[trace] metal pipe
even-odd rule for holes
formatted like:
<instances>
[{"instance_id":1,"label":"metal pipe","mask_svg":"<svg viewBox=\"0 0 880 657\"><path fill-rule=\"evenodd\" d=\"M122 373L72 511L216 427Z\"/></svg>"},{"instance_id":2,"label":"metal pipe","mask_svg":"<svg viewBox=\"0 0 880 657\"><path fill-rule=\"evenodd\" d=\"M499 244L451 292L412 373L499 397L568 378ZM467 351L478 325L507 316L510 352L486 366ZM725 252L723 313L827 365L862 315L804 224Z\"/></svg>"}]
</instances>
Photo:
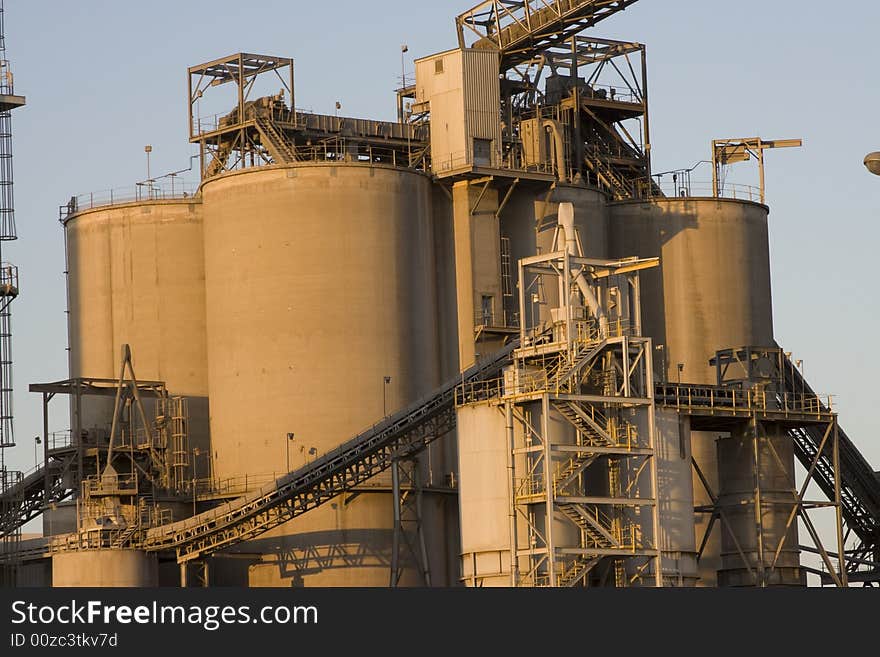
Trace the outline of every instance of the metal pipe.
<instances>
[{"instance_id":1,"label":"metal pipe","mask_svg":"<svg viewBox=\"0 0 880 657\"><path fill-rule=\"evenodd\" d=\"M513 420L513 407L508 401L505 405L505 424L508 438L507 463L509 478L509 520L511 587L516 587L519 579L517 552L518 541L516 523L515 467L514 459L515 439Z\"/></svg>"},{"instance_id":2,"label":"metal pipe","mask_svg":"<svg viewBox=\"0 0 880 657\"><path fill-rule=\"evenodd\" d=\"M585 299L592 314L599 320L601 336L607 335L608 322L607 317L597 298L582 271L573 269L574 280ZM575 216L573 203L568 202L559 204L558 215L558 224L564 233L566 252L572 255L579 256L574 221Z\"/></svg>"},{"instance_id":3,"label":"metal pipe","mask_svg":"<svg viewBox=\"0 0 880 657\"><path fill-rule=\"evenodd\" d=\"M118 424L118 417L120 410L120 403L126 365L130 356L129 344L122 345L122 360L115 398L113 415L111 425L106 467L101 476L112 476L111 467L113 452L115 435ZM99 457L96 451L96 458L100 458Z\"/></svg>"},{"instance_id":4,"label":"metal pipe","mask_svg":"<svg viewBox=\"0 0 880 657\"><path fill-rule=\"evenodd\" d=\"M561 182L568 182L568 178L565 161L565 145L564 140L556 122L549 119L543 120L543 127L553 134L554 142L554 150L557 163L557 171L558 177Z\"/></svg>"}]
</instances>

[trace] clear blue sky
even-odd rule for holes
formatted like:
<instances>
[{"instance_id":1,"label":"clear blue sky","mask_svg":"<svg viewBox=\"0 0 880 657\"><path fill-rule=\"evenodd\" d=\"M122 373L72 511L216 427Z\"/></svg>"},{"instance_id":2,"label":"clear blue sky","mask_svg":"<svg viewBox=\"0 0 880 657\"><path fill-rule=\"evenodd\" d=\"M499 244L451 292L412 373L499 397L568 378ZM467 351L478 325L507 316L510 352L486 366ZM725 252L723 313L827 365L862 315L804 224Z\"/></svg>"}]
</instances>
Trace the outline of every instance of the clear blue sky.
<instances>
[{"instance_id":1,"label":"clear blue sky","mask_svg":"<svg viewBox=\"0 0 880 657\"><path fill-rule=\"evenodd\" d=\"M113 0L6 0L7 44L18 92L27 96L29 106L15 113L15 193L20 240L3 251L21 267L22 295L14 306L17 447L11 463L25 470L33 466L33 436L40 432L40 402L26 384L67 377L63 241L57 210L73 194L129 185L145 177L144 144L153 144L153 174L185 168L192 150L187 142L186 67L240 50L293 57L297 64L297 105L328 114L340 100L345 115L394 119L394 87L400 75L400 43L410 45L409 60L455 46L454 15L468 7L470 0L301 2L297 0L154 0L150 3ZM598 36L641 41L648 46L655 171L686 167L708 156L710 139L721 137L805 138L805 148L768 153L768 182L776 336L783 346L805 361L805 373L817 390L838 395L841 423L876 468L880 467L873 394L880 358L872 340L880 333L876 275L880 178L868 175L861 160L869 150L880 150L877 27L880 23L880 4L859 0L822 12L801 1L644 0L594 30ZM62 413L51 428L67 428Z\"/></svg>"}]
</instances>

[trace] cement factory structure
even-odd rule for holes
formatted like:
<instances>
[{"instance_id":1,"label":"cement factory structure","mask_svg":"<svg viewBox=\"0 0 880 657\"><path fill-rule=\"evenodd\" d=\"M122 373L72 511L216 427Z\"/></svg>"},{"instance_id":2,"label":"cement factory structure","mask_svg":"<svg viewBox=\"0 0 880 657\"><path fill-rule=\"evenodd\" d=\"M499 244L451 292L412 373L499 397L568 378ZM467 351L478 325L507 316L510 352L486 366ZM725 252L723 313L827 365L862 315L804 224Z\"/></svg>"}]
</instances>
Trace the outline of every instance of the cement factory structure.
<instances>
[{"instance_id":1,"label":"cement factory structure","mask_svg":"<svg viewBox=\"0 0 880 657\"><path fill-rule=\"evenodd\" d=\"M312 114L296 109L293 59L242 52L188 68L189 139L197 148L201 183L195 191L147 180L136 198L73 197L60 209L66 247L70 361L68 380L30 385L44 405L70 404L70 432L42 435L43 463L30 474L3 470L0 504L3 571L8 584L68 586L502 586L506 587L805 586L808 572L835 586L880 580L880 480L842 429L830 401L817 395L773 335L764 151L800 143L747 137L712 142L713 185L700 195L686 171L653 174L645 45L594 37L594 26L634 4L635 0L487 0L456 17L457 46L415 61L415 79L397 90L398 122ZM19 287L4 264L0 313L0 448L12 447L7 378L8 305ZM16 104L10 78L0 97L0 176L6 175L8 115ZM757 189L725 184L727 166L757 160L761 177ZM0 177L1 240L10 237L11 200ZM20 540L21 526L42 515L44 538ZM822 509L834 517L831 532L813 519ZM819 569L804 564L805 551L820 556ZM223 111L204 117L200 107L213 103Z\"/></svg>"}]
</instances>

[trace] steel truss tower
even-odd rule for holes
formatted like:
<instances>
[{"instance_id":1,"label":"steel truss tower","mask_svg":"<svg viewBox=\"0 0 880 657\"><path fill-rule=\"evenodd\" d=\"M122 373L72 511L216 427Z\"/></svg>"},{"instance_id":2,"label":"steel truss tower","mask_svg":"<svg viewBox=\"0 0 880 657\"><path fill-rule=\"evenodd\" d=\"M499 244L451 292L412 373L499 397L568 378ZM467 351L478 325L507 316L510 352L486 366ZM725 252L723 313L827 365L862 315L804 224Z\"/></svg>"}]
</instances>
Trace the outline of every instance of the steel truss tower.
<instances>
[{"instance_id":1,"label":"steel truss tower","mask_svg":"<svg viewBox=\"0 0 880 657\"><path fill-rule=\"evenodd\" d=\"M16 266L3 261L2 243L17 239L14 215L12 152L12 110L25 104L25 98L15 95L11 67L6 57L5 40L5 13L2 0L0 0L0 496L18 485L22 479L22 473L7 468L5 450L14 447L13 414L11 305L19 293L18 270ZM11 532L0 534L0 552L16 552L20 536L20 527ZM15 562L6 562L0 572L0 585L15 585ZM1 497L14 505L13 495ZM0 509L2 514L7 509Z\"/></svg>"},{"instance_id":2,"label":"steel truss tower","mask_svg":"<svg viewBox=\"0 0 880 657\"><path fill-rule=\"evenodd\" d=\"M485 570L487 551L472 552L465 546L462 568L465 583L478 587L506 572L512 586L659 586L663 584L660 560L656 468L654 454L655 416L651 338L641 337L638 271L658 265L656 260L599 261L574 255L573 249L522 259L519 264L521 333L520 345L502 379L462 385L456 398L459 408L493 407L503 414L508 455L509 557L499 553L496 572Z\"/></svg>"}]
</instances>

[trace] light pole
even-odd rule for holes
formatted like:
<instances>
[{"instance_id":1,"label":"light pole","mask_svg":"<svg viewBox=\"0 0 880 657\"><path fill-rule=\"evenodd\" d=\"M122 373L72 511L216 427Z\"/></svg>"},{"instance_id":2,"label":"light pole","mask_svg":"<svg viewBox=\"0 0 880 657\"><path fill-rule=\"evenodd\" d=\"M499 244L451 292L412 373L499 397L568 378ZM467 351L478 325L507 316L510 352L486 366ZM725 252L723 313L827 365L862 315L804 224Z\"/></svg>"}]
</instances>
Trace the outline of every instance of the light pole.
<instances>
[{"instance_id":1,"label":"light pole","mask_svg":"<svg viewBox=\"0 0 880 657\"><path fill-rule=\"evenodd\" d=\"M196 481L197 483L196 474L197 470L196 463L196 459L201 453L201 449L195 446L192 450L192 481L193 503L193 516L197 515L197 504Z\"/></svg>"},{"instance_id":2,"label":"light pole","mask_svg":"<svg viewBox=\"0 0 880 657\"><path fill-rule=\"evenodd\" d=\"M289 432L287 435L286 449L287 461L287 472L290 473L290 446L295 438L295 433Z\"/></svg>"},{"instance_id":3,"label":"light pole","mask_svg":"<svg viewBox=\"0 0 880 657\"><path fill-rule=\"evenodd\" d=\"M35 469L37 468L38 462L38 446L42 443L41 436L35 436L34 441L34 451Z\"/></svg>"},{"instance_id":4,"label":"light pole","mask_svg":"<svg viewBox=\"0 0 880 657\"><path fill-rule=\"evenodd\" d=\"M866 156L864 160L864 164L868 170L872 174L880 176L880 151L870 153Z\"/></svg>"},{"instance_id":5,"label":"light pole","mask_svg":"<svg viewBox=\"0 0 880 657\"><path fill-rule=\"evenodd\" d=\"M387 387L392 380L390 376L383 376L383 418L387 416Z\"/></svg>"},{"instance_id":6,"label":"light pole","mask_svg":"<svg viewBox=\"0 0 880 657\"><path fill-rule=\"evenodd\" d=\"M147 162L147 178L146 182L148 186L148 193L151 199L152 197L152 184L150 162L150 155L152 151L152 145L146 145L144 149L146 154Z\"/></svg>"},{"instance_id":7,"label":"light pole","mask_svg":"<svg viewBox=\"0 0 880 657\"><path fill-rule=\"evenodd\" d=\"M402 124L407 123L406 117L405 92L406 87L405 66L405 60L404 56L408 51L408 45L404 43L401 47L401 70L402 74L401 81L400 106L400 119ZM407 129L407 139L408 159L407 163L408 167L411 166L411 146L409 132Z\"/></svg>"},{"instance_id":8,"label":"light pole","mask_svg":"<svg viewBox=\"0 0 880 657\"><path fill-rule=\"evenodd\" d=\"M678 363L677 365L678 377L678 383L680 386L681 382L681 375L683 371L684 367L684 363Z\"/></svg>"},{"instance_id":9,"label":"light pole","mask_svg":"<svg viewBox=\"0 0 880 657\"><path fill-rule=\"evenodd\" d=\"M401 47L401 69L402 73L401 82L401 89L406 89L405 68L405 59L404 55L408 52L408 45L404 43Z\"/></svg>"}]
</instances>

